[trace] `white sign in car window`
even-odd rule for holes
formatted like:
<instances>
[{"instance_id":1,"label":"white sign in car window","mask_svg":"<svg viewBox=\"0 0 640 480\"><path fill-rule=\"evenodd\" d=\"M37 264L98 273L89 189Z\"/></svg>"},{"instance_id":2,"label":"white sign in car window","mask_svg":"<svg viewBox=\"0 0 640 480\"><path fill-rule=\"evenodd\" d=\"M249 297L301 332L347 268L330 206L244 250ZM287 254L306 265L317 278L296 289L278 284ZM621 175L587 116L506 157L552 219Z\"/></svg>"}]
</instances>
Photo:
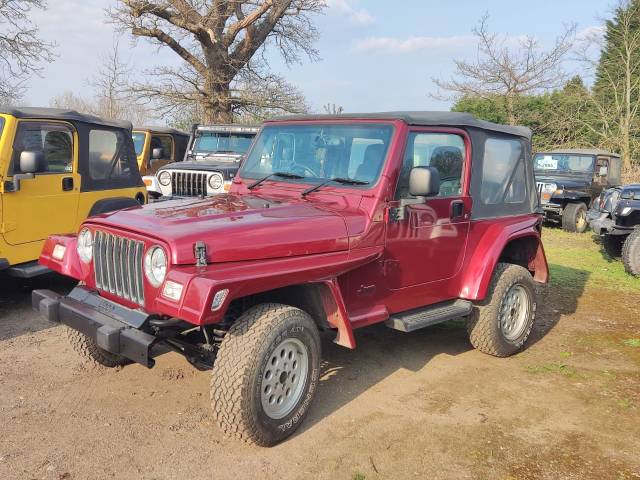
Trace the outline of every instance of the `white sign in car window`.
<instances>
[{"instance_id":1,"label":"white sign in car window","mask_svg":"<svg viewBox=\"0 0 640 480\"><path fill-rule=\"evenodd\" d=\"M543 169L556 170L558 166L558 160L554 159L550 156L545 155L542 159L538 159L536 167L539 169Z\"/></svg>"}]
</instances>

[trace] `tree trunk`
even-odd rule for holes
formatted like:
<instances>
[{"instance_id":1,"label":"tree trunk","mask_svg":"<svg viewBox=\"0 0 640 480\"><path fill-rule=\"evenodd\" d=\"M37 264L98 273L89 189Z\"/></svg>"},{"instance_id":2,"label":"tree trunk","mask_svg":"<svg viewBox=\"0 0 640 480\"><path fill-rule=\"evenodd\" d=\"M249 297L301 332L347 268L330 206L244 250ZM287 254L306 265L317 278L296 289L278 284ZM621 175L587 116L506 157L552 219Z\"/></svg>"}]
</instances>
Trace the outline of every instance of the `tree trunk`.
<instances>
[{"instance_id":1,"label":"tree trunk","mask_svg":"<svg viewBox=\"0 0 640 480\"><path fill-rule=\"evenodd\" d=\"M202 110L202 121L206 124L234 123L233 114L230 87L230 81L217 81L210 77L205 79L204 92L200 101Z\"/></svg>"},{"instance_id":2,"label":"tree trunk","mask_svg":"<svg viewBox=\"0 0 640 480\"><path fill-rule=\"evenodd\" d=\"M515 113L514 96L512 92L507 92L505 99L506 103L506 110L508 121L510 125L516 125L517 121Z\"/></svg>"}]
</instances>

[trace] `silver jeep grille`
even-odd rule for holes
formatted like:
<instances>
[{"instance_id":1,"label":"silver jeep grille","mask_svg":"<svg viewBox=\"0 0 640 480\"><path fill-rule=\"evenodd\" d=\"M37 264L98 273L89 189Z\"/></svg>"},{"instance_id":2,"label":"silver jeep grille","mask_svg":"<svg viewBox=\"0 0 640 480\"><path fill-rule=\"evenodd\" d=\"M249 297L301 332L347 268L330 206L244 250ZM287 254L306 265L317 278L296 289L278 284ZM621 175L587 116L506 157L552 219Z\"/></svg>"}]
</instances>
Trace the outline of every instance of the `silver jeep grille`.
<instances>
[{"instance_id":1,"label":"silver jeep grille","mask_svg":"<svg viewBox=\"0 0 640 480\"><path fill-rule=\"evenodd\" d=\"M93 257L96 287L101 290L134 302L140 305L144 304L143 263L144 243L142 242L104 232L97 229L94 234Z\"/></svg>"},{"instance_id":2,"label":"silver jeep grille","mask_svg":"<svg viewBox=\"0 0 640 480\"><path fill-rule=\"evenodd\" d=\"M199 196L207 194L207 173L187 172L172 172L172 194L178 196Z\"/></svg>"}]
</instances>

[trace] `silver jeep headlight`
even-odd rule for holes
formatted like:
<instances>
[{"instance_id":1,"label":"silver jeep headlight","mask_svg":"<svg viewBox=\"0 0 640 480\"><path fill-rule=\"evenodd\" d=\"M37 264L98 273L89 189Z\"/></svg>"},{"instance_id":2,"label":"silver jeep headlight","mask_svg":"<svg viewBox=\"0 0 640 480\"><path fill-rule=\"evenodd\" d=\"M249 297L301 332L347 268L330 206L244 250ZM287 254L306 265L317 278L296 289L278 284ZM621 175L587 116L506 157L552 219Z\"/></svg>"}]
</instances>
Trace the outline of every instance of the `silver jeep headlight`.
<instances>
[{"instance_id":1,"label":"silver jeep headlight","mask_svg":"<svg viewBox=\"0 0 640 480\"><path fill-rule=\"evenodd\" d=\"M219 190L223 185L223 179L222 175L218 173L214 173L209 176L208 183L210 188L214 190Z\"/></svg>"},{"instance_id":2,"label":"silver jeep headlight","mask_svg":"<svg viewBox=\"0 0 640 480\"><path fill-rule=\"evenodd\" d=\"M162 186L168 186L171 182L171 173L165 170L160 172L159 173L157 177L159 182Z\"/></svg>"},{"instance_id":3,"label":"silver jeep headlight","mask_svg":"<svg viewBox=\"0 0 640 480\"><path fill-rule=\"evenodd\" d=\"M151 285L157 288L162 284L166 276L168 263L167 255L162 247L158 246L152 246L146 253L144 260L144 270L147 278Z\"/></svg>"},{"instance_id":4,"label":"silver jeep headlight","mask_svg":"<svg viewBox=\"0 0 640 480\"><path fill-rule=\"evenodd\" d=\"M79 257L81 261L88 264L92 261L93 251L93 242L92 235L91 231L87 228L83 228L79 234L77 238L77 252Z\"/></svg>"}]
</instances>

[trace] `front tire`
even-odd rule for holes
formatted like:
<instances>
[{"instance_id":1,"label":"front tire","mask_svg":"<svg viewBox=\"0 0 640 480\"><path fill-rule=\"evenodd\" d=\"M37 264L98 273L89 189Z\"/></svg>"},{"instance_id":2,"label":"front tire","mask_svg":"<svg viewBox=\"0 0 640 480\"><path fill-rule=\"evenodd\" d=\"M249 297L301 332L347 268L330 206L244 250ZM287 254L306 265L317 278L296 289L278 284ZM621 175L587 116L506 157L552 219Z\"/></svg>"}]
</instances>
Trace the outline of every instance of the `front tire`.
<instances>
[{"instance_id":1,"label":"front tire","mask_svg":"<svg viewBox=\"0 0 640 480\"><path fill-rule=\"evenodd\" d=\"M95 341L77 330L67 327L67 335L73 349L81 356L92 363L101 365L108 368L116 368L130 363L128 359L119 355L107 351L99 347Z\"/></svg>"},{"instance_id":2,"label":"front tire","mask_svg":"<svg viewBox=\"0 0 640 480\"><path fill-rule=\"evenodd\" d=\"M581 202L582 203L571 203L567 204L563 212L562 219L562 227L566 232L581 233L586 231L588 226L587 217L587 208L586 204Z\"/></svg>"},{"instance_id":3,"label":"front tire","mask_svg":"<svg viewBox=\"0 0 640 480\"><path fill-rule=\"evenodd\" d=\"M623 245L622 252L622 259L627 272L635 276L640 276L640 227L636 227L631 234L629 234Z\"/></svg>"},{"instance_id":4,"label":"front tire","mask_svg":"<svg viewBox=\"0 0 640 480\"><path fill-rule=\"evenodd\" d=\"M315 323L308 314L297 308L280 304L261 304L249 309L233 324L221 343L214 366L211 385L211 397L214 416L225 434L262 446L272 446L293 434L306 416L317 389L319 378L321 350L320 337Z\"/></svg>"},{"instance_id":5,"label":"front tire","mask_svg":"<svg viewBox=\"0 0 640 480\"><path fill-rule=\"evenodd\" d=\"M499 263L494 273L486 299L475 306L468 319L468 329L470 341L474 348L491 355L499 357L507 357L521 350L524 346L531 332L534 322L537 305L535 287L532 277L528 270L518 265Z\"/></svg>"}]
</instances>

